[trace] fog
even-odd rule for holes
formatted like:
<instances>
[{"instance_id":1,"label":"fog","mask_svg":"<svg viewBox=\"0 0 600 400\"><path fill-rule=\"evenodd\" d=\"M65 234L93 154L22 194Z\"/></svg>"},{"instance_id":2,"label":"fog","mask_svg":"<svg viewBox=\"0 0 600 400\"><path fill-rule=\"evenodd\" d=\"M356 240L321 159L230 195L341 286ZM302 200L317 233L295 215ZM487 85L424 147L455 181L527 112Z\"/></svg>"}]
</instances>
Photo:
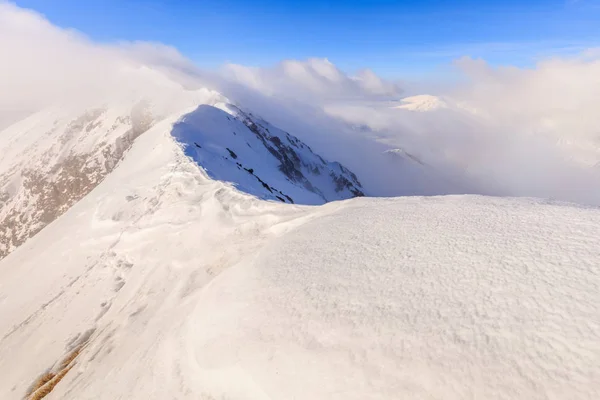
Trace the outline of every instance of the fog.
<instances>
[{"instance_id":1,"label":"fog","mask_svg":"<svg viewBox=\"0 0 600 400\"><path fill-rule=\"evenodd\" d=\"M289 60L264 68L230 65L211 71L201 70L172 47L155 43L96 43L79 33L54 26L41 16L0 0L0 129L31 113L52 105L108 103L132 96L145 97L175 111L179 99L201 88L216 89L232 101L298 136L327 158L340 161L356 172L369 194L381 196L465 193L541 197L598 205L600 201L599 169L600 161L600 52L591 49L573 58L551 58L541 61L534 68L494 67L481 60L463 58L455 61L456 81L438 86L427 84L427 93L432 101L421 104L424 98L401 102L408 86L415 95L415 86L400 79L392 81L381 78L368 68L348 75L326 59Z\"/></svg>"},{"instance_id":2,"label":"fog","mask_svg":"<svg viewBox=\"0 0 600 400\"><path fill-rule=\"evenodd\" d=\"M318 115L321 120L318 125L325 126L325 117L348 123L345 127L329 125L327 134L322 133L307 139L328 153L338 143L351 139L358 145L337 152L336 157L356 170L366 171L378 194L387 195L468 193L540 197L600 205L600 119L597 114L600 101L600 59L597 52L591 50L572 59L556 58L541 61L534 68L492 67L483 60L464 58L455 61L456 83L443 85L427 99L435 99L435 103L417 107L401 107L402 85L397 82L388 82L369 73L375 84L366 88L358 77L345 75L326 60L286 61L275 67L260 69L237 66L225 68L227 76L270 99L276 99L279 106L309 120ZM374 143L383 144L388 148L399 148L425 162L428 168L418 168L409 162L392 164L387 160L379 160L373 152L381 151ZM279 119L281 112L274 112L270 117ZM262 112L269 113L268 106Z\"/></svg>"}]
</instances>

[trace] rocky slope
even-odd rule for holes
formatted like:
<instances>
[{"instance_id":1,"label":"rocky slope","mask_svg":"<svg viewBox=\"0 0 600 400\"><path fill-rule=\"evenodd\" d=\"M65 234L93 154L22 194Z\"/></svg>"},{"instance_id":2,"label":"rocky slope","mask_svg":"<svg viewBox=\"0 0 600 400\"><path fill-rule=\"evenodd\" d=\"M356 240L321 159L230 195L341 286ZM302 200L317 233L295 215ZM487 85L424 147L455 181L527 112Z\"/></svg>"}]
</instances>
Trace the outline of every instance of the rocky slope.
<instances>
[{"instance_id":1,"label":"rocky slope","mask_svg":"<svg viewBox=\"0 0 600 400\"><path fill-rule=\"evenodd\" d=\"M363 188L356 175L339 163L326 161L298 138L270 124L264 120L231 104L223 104L216 106L203 105L186 115L174 126L173 135L185 148L186 153L208 172L212 178L232 182L241 190L255 195L261 198L277 200L287 203L320 204L334 200L340 200L364 195Z\"/></svg>"},{"instance_id":2,"label":"rocky slope","mask_svg":"<svg viewBox=\"0 0 600 400\"><path fill-rule=\"evenodd\" d=\"M36 114L2 132L2 152L10 156L4 160L0 174L0 259L49 224L87 194L113 170L137 137L153 125L153 118L142 103L127 109L100 108L87 110L75 117L63 116L52 110Z\"/></svg>"}]
</instances>

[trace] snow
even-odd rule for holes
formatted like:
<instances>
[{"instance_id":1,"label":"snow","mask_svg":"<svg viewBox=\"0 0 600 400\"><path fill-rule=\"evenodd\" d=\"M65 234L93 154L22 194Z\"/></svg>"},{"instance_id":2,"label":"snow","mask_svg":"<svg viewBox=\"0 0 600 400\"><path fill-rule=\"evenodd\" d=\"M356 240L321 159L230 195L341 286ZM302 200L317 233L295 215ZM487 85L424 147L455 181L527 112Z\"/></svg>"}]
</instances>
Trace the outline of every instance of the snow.
<instances>
[{"instance_id":1,"label":"snow","mask_svg":"<svg viewBox=\"0 0 600 400\"><path fill-rule=\"evenodd\" d=\"M86 104L56 106L36 113L0 131L0 151L4 155L0 160L0 259L15 249L93 189L116 166L135 139L153 125L174 116L178 124L167 128L185 149L186 154L199 164L211 178L231 182L239 189L264 199L303 204L317 204L363 195L363 190L357 177L338 163L326 161L298 139L263 120L239 109L217 92L207 89L187 90L168 80L162 81L157 77L153 85L164 86L163 96L144 97L133 88L123 99L107 104L100 102L91 107ZM141 71L153 77L151 69Z\"/></svg>"},{"instance_id":2,"label":"snow","mask_svg":"<svg viewBox=\"0 0 600 400\"><path fill-rule=\"evenodd\" d=\"M326 161L297 138L259 118L245 113L231 104L221 103L214 105L202 105L192 112L184 115L174 127L172 134L182 144L186 153L208 173L211 178L234 183L238 189L264 199L278 200L283 202L314 205L322 204L328 201L345 199L356 196L350 189L357 190L362 189L356 177L339 163ZM341 179L350 186L338 187L336 179Z\"/></svg>"},{"instance_id":3,"label":"snow","mask_svg":"<svg viewBox=\"0 0 600 400\"><path fill-rule=\"evenodd\" d=\"M88 103L77 105L66 103L47 108L32 114L0 131L0 148L3 152L3 156L0 160L0 174L15 165L27 164L36 165L38 159L43 158L47 161L38 167L47 169L55 163L57 159L69 153L83 154L97 150L100 143L110 143L130 129L130 124L124 119L130 117L133 109L142 105L155 121L159 121L171 115L181 115L182 111L201 104L215 104L228 100L218 93L207 89L195 90L184 90L180 88L170 88L169 92L147 96L135 92L133 88L118 101L113 100L109 103L97 102L92 104ZM81 125L87 129L74 137L66 132L72 125ZM166 84L155 78L154 84Z\"/></svg>"},{"instance_id":4,"label":"snow","mask_svg":"<svg viewBox=\"0 0 600 400\"><path fill-rule=\"evenodd\" d=\"M445 101L440 98L436 96L428 95L415 95L417 96L412 96L401 99L402 105L396 106L393 108L421 112L425 112L440 109L447 108L448 106Z\"/></svg>"},{"instance_id":5,"label":"snow","mask_svg":"<svg viewBox=\"0 0 600 400\"><path fill-rule=\"evenodd\" d=\"M600 161L596 119L597 91L550 84L565 67L554 63L503 78L504 71L488 71L471 86L442 96L420 95L393 101L400 88L366 70L350 78L327 60L285 61L271 70L229 66L234 81L198 70L174 50L151 44L104 45L56 28L39 16L0 4L7 24L8 84L0 118L0 399L22 399L44 373L66 374L46 399L528 399L600 399L600 209L544 200L466 196L349 199L364 194L357 176L338 162L324 160L300 139L356 170L370 195L473 193L538 195L598 204L597 169ZM298 138L231 102L247 105ZM569 65L586 78L597 75L592 68Z\"/></svg>"},{"instance_id":6,"label":"snow","mask_svg":"<svg viewBox=\"0 0 600 400\"><path fill-rule=\"evenodd\" d=\"M165 115L150 102L141 102L134 96L127 101L115 102L109 106L100 103L90 109L80 105L66 105L49 108L31 115L0 132L0 150L3 155L0 162L0 259L61 214L74 203L86 194L113 169L133 140L153 124L163 119ZM180 106L186 110L186 96L183 92Z\"/></svg>"},{"instance_id":7,"label":"snow","mask_svg":"<svg viewBox=\"0 0 600 400\"><path fill-rule=\"evenodd\" d=\"M600 393L600 332L598 260L599 211L520 200L470 197L379 199L355 200L320 211L322 216L271 242L249 266L237 267L208 288L198 310L196 357L201 366L202 386L211 388L218 398L237 398L230 381L253 382L242 389L252 398L291 398L332 399L432 398L447 399L482 398L488 399L597 398ZM218 309L223 318L215 317L213 309Z\"/></svg>"},{"instance_id":8,"label":"snow","mask_svg":"<svg viewBox=\"0 0 600 400\"><path fill-rule=\"evenodd\" d=\"M90 194L0 262L0 399L20 399L37 376L59 363L75 340L91 332L90 340L72 368L47 399L286 399L478 398L495 399L597 399L600 394L600 273L600 210L528 199L501 199L471 196L351 200L312 207L262 200L237 190L232 184L213 180L188 157L170 133L180 115L173 115L159 122L138 138L125 158Z\"/></svg>"}]
</instances>

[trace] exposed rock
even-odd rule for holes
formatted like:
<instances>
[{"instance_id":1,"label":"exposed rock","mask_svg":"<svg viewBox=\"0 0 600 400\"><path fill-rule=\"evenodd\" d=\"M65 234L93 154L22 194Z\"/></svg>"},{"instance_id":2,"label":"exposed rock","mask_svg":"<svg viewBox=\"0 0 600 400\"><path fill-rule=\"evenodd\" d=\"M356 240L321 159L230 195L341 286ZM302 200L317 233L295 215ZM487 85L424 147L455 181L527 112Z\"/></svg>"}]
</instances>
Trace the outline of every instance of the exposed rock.
<instances>
[{"instance_id":1,"label":"exposed rock","mask_svg":"<svg viewBox=\"0 0 600 400\"><path fill-rule=\"evenodd\" d=\"M113 170L137 137L152 126L153 119L142 103L132 109L131 115L117 118L111 128L112 130L127 124L130 128L111 143L102 142L92 151L84 153L70 152L46 170L40 170L36 168L23 167L20 173L21 183L12 196L5 192L0 193L0 259L4 257L61 215L92 190ZM91 110L70 122L58 139L62 146L82 134L90 132L106 122L101 118L106 110ZM0 178L0 182L6 182L15 177L15 171L11 170L6 176Z\"/></svg>"},{"instance_id":2,"label":"exposed rock","mask_svg":"<svg viewBox=\"0 0 600 400\"><path fill-rule=\"evenodd\" d=\"M314 154L311 148L302 142L297 138L285 132L285 136L289 145L284 144L280 137L271 135L270 131L255 117L250 113L246 113L236 107L235 109L241 121L257 136L272 155L280 161L279 170L289 179L294 182L301 184L308 190L318 194L322 197L324 197L322 192L312 184L302 171L304 166L310 173L316 176L321 175L321 168L329 164L321 157L316 155L321 165L311 164L304 162L296 150L305 149ZM355 196L364 196L361 184L355 174L339 163L330 163L339 171L331 171L330 175L336 186L336 191L339 192L346 189Z\"/></svg>"}]
</instances>

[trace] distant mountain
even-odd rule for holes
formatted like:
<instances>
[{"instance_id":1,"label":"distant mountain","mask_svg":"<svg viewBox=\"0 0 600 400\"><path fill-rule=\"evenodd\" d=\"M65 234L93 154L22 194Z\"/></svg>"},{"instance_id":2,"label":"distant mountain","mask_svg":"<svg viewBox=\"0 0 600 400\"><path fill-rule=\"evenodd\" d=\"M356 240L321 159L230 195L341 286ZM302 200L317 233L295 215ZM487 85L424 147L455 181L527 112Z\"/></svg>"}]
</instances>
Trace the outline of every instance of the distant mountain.
<instances>
[{"instance_id":1,"label":"distant mountain","mask_svg":"<svg viewBox=\"0 0 600 400\"><path fill-rule=\"evenodd\" d=\"M395 148L397 149L393 149L385 151L384 153L394 158L395 159L404 160L408 160L412 162L416 163L422 166L426 166L427 164L423 162L420 158L415 155L412 154L401 148Z\"/></svg>"},{"instance_id":2,"label":"distant mountain","mask_svg":"<svg viewBox=\"0 0 600 400\"><path fill-rule=\"evenodd\" d=\"M415 95L417 96L406 97L401 100L401 105L393 107L399 109L404 109L412 111L419 111L424 112L448 107L448 104L442 99L436 96L428 95Z\"/></svg>"}]
</instances>

